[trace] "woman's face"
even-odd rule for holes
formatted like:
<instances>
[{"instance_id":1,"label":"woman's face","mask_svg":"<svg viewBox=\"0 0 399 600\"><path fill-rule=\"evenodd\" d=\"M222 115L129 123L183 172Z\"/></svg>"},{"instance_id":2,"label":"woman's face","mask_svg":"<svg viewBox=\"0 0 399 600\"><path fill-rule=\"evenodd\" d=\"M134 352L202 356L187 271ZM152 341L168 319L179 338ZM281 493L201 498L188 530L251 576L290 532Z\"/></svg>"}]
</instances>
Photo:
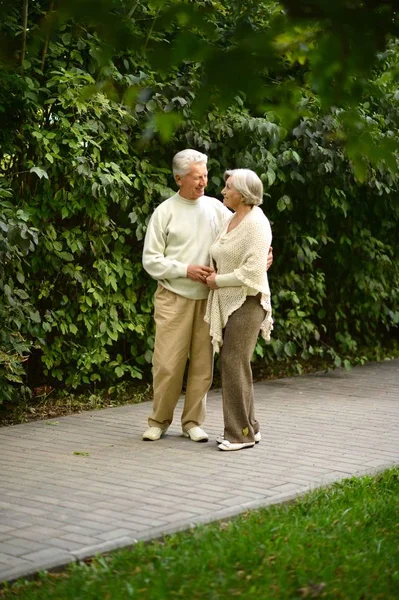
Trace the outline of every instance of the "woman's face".
<instances>
[{"instance_id":1,"label":"woman's face","mask_svg":"<svg viewBox=\"0 0 399 600\"><path fill-rule=\"evenodd\" d=\"M231 176L227 178L224 189L222 190L223 200L224 205L233 210L236 211L238 207L242 204L242 197L241 193L236 190L231 183L232 178Z\"/></svg>"}]
</instances>

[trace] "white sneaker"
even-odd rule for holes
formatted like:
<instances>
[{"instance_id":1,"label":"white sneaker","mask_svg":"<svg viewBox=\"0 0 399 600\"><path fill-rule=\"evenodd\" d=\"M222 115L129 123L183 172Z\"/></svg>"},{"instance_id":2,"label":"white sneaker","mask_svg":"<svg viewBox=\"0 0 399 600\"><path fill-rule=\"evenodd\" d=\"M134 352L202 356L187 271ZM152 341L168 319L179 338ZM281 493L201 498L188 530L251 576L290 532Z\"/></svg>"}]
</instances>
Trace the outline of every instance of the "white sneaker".
<instances>
[{"instance_id":1,"label":"white sneaker","mask_svg":"<svg viewBox=\"0 0 399 600\"><path fill-rule=\"evenodd\" d=\"M154 441L158 440L166 433L167 429L162 429L158 427L152 426L147 429L144 433L142 437L143 441Z\"/></svg>"},{"instance_id":2,"label":"white sneaker","mask_svg":"<svg viewBox=\"0 0 399 600\"><path fill-rule=\"evenodd\" d=\"M255 442L239 443L232 443L226 440L223 443L218 446L218 449L224 451L231 451L240 450L246 448L250 448L255 446Z\"/></svg>"},{"instance_id":3,"label":"white sneaker","mask_svg":"<svg viewBox=\"0 0 399 600\"><path fill-rule=\"evenodd\" d=\"M192 441L197 442L206 442L208 441L208 437L207 433L198 426L193 427L183 431L183 435L186 437L189 437Z\"/></svg>"},{"instance_id":4,"label":"white sneaker","mask_svg":"<svg viewBox=\"0 0 399 600\"><path fill-rule=\"evenodd\" d=\"M223 444L225 440L224 436L222 435L218 436L217 435L216 442L218 444ZM261 433L259 432L254 435L254 439L256 444L260 442L261 440Z\"/></svg>"}]
</instances>

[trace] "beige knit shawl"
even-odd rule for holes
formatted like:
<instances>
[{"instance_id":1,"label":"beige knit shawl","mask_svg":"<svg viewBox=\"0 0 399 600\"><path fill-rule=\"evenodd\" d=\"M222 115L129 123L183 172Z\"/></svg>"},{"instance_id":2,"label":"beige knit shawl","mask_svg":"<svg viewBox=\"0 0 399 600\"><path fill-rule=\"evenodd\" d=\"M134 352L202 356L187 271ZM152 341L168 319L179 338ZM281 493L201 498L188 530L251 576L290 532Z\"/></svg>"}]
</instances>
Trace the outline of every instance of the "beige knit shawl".
<instances>
[{"instance_id":1,"label":"beige knit shawl","mask_svg":"<svg viewBox=\"0 0 399 600\"><path fill-rule=\"evenodd\" d=\"M267 313L261 327L261 333L263 338L269 342L273 326L270 293L266 270L267 258L272 238L270 224L260 207L253 207L237 227L227 234L227 230L230 219L225 224L218 236L210 248L211 265L219 275L234 272L235 276L243 282L242 286L222 287L210 291L208 298L205 319L210 325L210 333L215 353L219 351L223 343L223 330L230 315L244 304L246 298L247 286L261 292L261 304ZM217 266L214 258L217 257Z\"/></svg>"}]
</instances>

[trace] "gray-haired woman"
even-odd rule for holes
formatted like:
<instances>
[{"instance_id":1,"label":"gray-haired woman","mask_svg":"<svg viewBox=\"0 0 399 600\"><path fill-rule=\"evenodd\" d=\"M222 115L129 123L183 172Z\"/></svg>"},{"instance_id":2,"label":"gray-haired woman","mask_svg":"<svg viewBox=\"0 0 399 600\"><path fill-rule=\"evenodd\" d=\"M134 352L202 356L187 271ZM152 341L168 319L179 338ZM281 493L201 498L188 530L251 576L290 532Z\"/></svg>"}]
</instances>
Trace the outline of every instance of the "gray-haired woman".
<instances>
[{"instance_id":1,"label":"gray-haired woman","mask_svg":"<svg viewBox=\"0 0 399 600\"><path fill-rule=\"evenodd\" d=\"M273 322L271 316L270 291L267 276L267 260L272 237L269 221L259 206L263 197L263 185L258 176L250 169L236 169L225 172L225 186L222 192L226 206L235 211L223 228L210 248L211 266L216 271L207 277L207 283L210 289L205 319L209 324L214 351L220 353L224 423L224 435L217 438L220 450L229 451L252 447L261 439L259 424L255 417L251 359L260 331L265 339L269 340Z\"/></svg>"}]
</instances>

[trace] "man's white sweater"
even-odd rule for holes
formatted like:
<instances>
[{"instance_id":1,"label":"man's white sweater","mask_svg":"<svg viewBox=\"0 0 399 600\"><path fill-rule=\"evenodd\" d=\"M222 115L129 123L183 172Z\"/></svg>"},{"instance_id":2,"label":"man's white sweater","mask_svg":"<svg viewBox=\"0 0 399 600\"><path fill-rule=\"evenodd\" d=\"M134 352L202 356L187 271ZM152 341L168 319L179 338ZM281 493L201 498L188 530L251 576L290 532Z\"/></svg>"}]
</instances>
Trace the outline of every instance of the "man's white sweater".
<instances>
[{"instance_id":1,"label":"man's white sweater","mask_svg":"<svg viewBox=\"0 0 399 600\"><path fill-rule=\"evenodd\" d=\"M204 265L209 266L209 250L227 217L231 216L231 212L218 200L211 197L203 196L196 200L188 200L177 194L161 203L155 210L149 222L144 244L143 257L143 265L146 271L167 289L184 297L197 300L208 298L208 285L193 281L187 278L187 269L189 265Z\"/></svg>"}]
</instances>

